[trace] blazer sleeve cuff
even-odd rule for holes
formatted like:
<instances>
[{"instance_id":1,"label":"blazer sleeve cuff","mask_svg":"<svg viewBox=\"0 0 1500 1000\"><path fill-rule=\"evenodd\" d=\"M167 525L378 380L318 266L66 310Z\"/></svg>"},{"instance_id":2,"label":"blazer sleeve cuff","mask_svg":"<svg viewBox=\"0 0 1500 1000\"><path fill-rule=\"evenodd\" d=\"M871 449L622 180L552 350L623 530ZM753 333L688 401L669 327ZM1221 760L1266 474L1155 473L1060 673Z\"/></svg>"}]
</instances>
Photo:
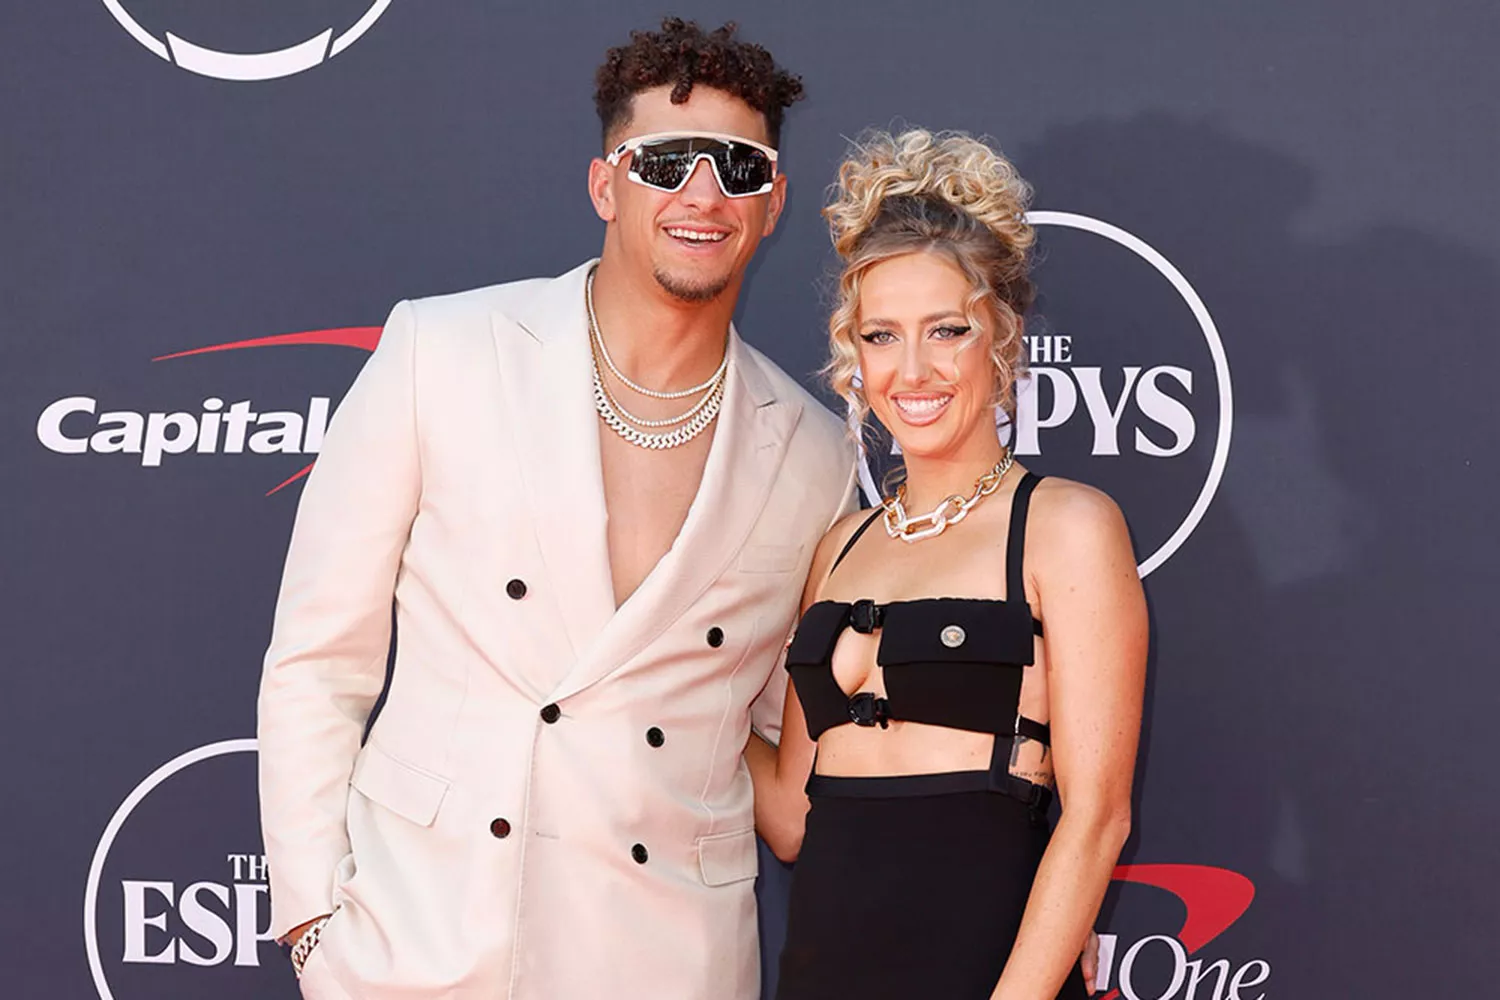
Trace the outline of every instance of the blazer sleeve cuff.
<instances>
[{"instance_id":1,"label":"blazer sleeve cuff","mask_svg":"<svg viewBox=\"0 0 1500 1000\"><path fill-rule=\"evenodd\" d=\"M271 921L270 935L278 941L293 929L311 920L333 912L338 907L335 898L337 885L342 884L346 875L343 871L347 857L352 863L352 857L346 853L333 859L326 853L307 853L296 859L277 858L270 869Z\"/></svg>"}]
</instances>

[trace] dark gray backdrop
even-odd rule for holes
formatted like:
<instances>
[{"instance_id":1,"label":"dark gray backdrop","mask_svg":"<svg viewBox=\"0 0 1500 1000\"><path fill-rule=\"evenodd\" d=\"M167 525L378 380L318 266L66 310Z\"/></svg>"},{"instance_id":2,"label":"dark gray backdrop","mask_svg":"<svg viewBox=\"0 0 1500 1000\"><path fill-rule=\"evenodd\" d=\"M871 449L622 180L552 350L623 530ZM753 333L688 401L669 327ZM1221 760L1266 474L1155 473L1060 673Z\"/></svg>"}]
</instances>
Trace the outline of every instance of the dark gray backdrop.
<instances>
[{"instance_id":1,"label":"dark gray backdrop","mask_svg":"<svg viewBox=\"0 0 1500 1000\"><path fill-rule=\"evenodd\" d=\"M1038 188L1037 208L1101 219L1145 241L1182 273L1214 319L1233 375L1233 434L1221 486L1180 549L1148 577L1154 647L1136 832L1123 859L1163 889L1122 882L1101 923L1115 952L1109 985L1145 998L1473 997L1493 992L1496 793L1495 660L1497 431L1491 389L1499 255L1496 11L1491 3L1328 0L1320 3L814 2L678 4L706 24L733 18L804 78L811 98L791 113L783 147L793 192L782 228L761 252L740 309L745 335L809 384L822 359L828 244L816 212L847 135L896 120L994 135ZM582 186L598 141L591 78L603 50L664 13L656 3L394 2L355 44L305 73L247 83L194 75L138 45L100 0L47 0L0 10L0 231L5 242L0 339L4 668L0 718L6 888L0 899L6 997L292 997L291 977L273 946L253 941L266 922L250 753L231 741L253 735L254 692L298 485L265 495L313 459L298 432L290 454L191 450L145 466L139 453L67 452L99 429L98 413L129 411L179 431L211 399L300 416L344 391L364 356L356 346L276 346L152 361L173 352L288 333L378 325L395 299L562 271L596 250L601 235ZM1192 412L1194 442L1172 459L1141 454L1136 433L1169 448L1174 438L1136 402L1122 409L1121 455L1098 454L1090 409L1044 435L1035 468L1097 481L1120 497L1143 551L1170 535L1200 489L1229 416L1200 325L1161 274L1115 241L1044 225L1035 334L1073 337L1065 379L1092 365L1111 404L1135 367L1176 366L1192 378L1156 384ZM145 33L240 52L274 49L356 24L366 0L122 1ZM96 401L45 430L49 406L73 397ZM1048 380L1037 405L1055 415L1059 390Z\"/></svg>"}]
</instances>

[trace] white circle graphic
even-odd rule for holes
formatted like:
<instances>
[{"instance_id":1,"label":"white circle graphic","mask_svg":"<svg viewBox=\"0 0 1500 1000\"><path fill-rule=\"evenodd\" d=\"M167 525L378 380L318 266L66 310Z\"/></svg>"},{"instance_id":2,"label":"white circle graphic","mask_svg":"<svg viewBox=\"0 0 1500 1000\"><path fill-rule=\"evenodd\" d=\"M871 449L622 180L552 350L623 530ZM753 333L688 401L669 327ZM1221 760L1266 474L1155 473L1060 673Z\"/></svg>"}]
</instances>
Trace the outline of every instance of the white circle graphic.
<instances>
[{"instance_id":1,"label":"white circle graphic","mask_svg":"<svg viewBox=\"0 0 1500 1000\"><path fill-rule=\"evenodd\" d=\"M331 27L298 44L277 50L257 53L232 53L195 45L167 31L165 41L152 36L123 6L121 0L101 0L114 19L138 42L160 58L199 75L234 81L254 81L276 79L305 71L337 55L364 35L390 6L391 0L375 0L355 24L338 36Z\"/></svg>"},{"instance_id":2,"label":"white circle graphic","mask_svg":"<svg viewBox=\"0 0 1500 1000\"><path fill-rule=\"evenodd\" d=\"M167 779L193 765L212 758L228 754L257 751L257 741L253 739L233 739L202 746L184 753L160 766L136 786L117 809L109 821L93 856L86 885L83 910L86 951L93 980L101 1000L115 1000L104 975L98 943L96 914L100 879L111 848L120 830L131 814L148 795Z\"/></svg>"},{"instance_id":3,"label":"white circle graphic","mask_svg":"<svg viewBox=\"0 0 1500 1000\"><path fill-rule=\"evenodd\" d=\"M1138 237L1116 226L1091 217L1073 213L1048 211L1031 211L1025 219L1034 226L1050 225L1086 231L1113 241L1138 255L1165 277L1189 307L1205 338L1213 363L1218 388L1219 428L1209 470L1195 501L1182 521L1170 536L1137 567L1142 579L1166 562L1181 546L1196 528L1212 501L1226 466L1232 431L1232 391L1228 362L1218 330L1205 304L1180 271L1157 250ZM862 488L873 503L880 494L863 452L862 437L855 426L856 440L862 442L859 473ZM852 410L847 415L852 424L854 414Z\"/></svg>"}]
</instances>

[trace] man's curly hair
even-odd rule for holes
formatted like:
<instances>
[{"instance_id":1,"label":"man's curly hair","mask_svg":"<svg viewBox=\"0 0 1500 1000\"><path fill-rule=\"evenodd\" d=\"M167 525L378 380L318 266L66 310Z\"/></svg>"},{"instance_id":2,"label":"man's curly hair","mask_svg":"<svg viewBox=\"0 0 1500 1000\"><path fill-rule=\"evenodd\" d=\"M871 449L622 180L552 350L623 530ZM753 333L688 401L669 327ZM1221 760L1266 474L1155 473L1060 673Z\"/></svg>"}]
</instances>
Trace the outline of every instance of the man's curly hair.
<instances>
[{"instance_id":1,"label":"man's curly hair","mask_svg":"<svg viewBox=\"0 0 1500 1000\"><path fill-rule=\"evenodd\" d=\"M732 21L707 34L695 22L669 16L663 20L660 31L633 31L629 44L610 49L596 74L595 102L607 145L612 131L631 121L634 95L644 90L671 84L673 104L686 103L695 84L710 87L735 96L764 116L772 147L778 146L784 110L805 95L800 78L778 67L770 53L762 46L735 39L737 25Z\"/></svg>"}]
</instances>

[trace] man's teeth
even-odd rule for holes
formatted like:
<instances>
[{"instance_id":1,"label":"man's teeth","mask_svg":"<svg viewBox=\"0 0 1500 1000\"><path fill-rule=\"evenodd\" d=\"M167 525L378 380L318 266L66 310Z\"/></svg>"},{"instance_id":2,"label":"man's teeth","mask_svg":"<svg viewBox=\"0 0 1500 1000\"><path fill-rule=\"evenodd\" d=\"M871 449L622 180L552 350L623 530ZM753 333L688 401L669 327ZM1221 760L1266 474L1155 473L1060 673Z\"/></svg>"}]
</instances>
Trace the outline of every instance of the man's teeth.
<instances>
[{"instance_id":1,"label":"man's teeth","mask_svg":"<svg viewBox=\"0 0 1500 1000\"><path fill-rule=\"evenodd\" d=\"M919 398L898 398L894 401L903 411L916 415L926 415L937 411L947 404L952 397L942 396L941 397Z\"/></svg>"},{"instance_id":2,"label":"man's teeth","mask_svg":"<svg viewBox=\"0 0 1500 1000\"><path fill-rule=\"evenodd\" d=\"M701 242L719 242L727 238L727 233L719 232L706 232L686 229L668 228L667 233L675 238Z\"/></svg>"}]
</instances>

